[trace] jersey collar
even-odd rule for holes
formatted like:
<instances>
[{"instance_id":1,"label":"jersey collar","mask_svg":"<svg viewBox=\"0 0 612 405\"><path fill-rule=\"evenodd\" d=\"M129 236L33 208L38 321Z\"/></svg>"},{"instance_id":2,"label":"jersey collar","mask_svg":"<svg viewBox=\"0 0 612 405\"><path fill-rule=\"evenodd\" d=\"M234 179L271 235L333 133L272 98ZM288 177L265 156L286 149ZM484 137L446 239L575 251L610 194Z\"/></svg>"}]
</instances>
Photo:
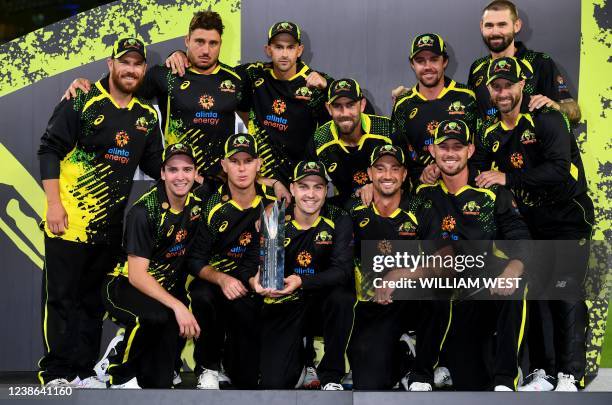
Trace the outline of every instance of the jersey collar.
<instances>
[{"instance_id":1,"label":"jersey collar","mask_svg":"<svg viewBox=\"0 0 612 405\"><path fill-rule=\"evenodd\" d=\"M455 88L456 82L445 75L444 80L444 87L436 98L436 99L440 99L444 97L447 93ZM412 89L412 96L416 96L424 101L430 101L423 95L419 92L418 88L420 88L418 82Z\"/></svg>"},{"instance_id":2,"label":"jersey collar","mask_svg":"<svg viewBox=\"0 0 612 405\"><path fill-rule=\"evenodd\" d=\"M357 144L358 150L361 149L366 139L368 134L370 134L371 126L371 117L367 114L361 113L361 122L362 134ZM338 144L341 149L346 153L350 153L345 144L342 140L338 133L337 127L332 119L331 121L330 131L334 140L333 142Z\"/></svg>"},{"instance_id":3,"label":"jersey collar","mask_svg":"<svg viewBox=\"0 0 612 405\"><path fill-rule=\"evenodd\" d=\"M196 70L190 67L188 70L190 72L199 75L213 75L218 73L221 69L221 63L219 62L218 61L217 65L213 71L209 73L203 73Z\"/></svg>"},{"instance_id":4,"label":"jersey collar","mask_svg":"<svg viewBox=\"0 0 612 405\"><path fill-rule=\"evenodd\" d=\"M276 198L268 194L268 189L265 185L261 185L257 183L255 183L256 194L255 198L251 202L249 208L255 208L260 205L261 202L267 200L272 201L276 200ZM237 202L233 200L231 196L231 192L226 182L218 188L217 192L221 195L221 199L222 203L228 203L232 205L240 211L244 210Z\"/></svg>"},{"instance_id":5,"label":"jersey collar","mask_svg":"<svg viewBox=\"0 0 612 405\"><path fill-rule=\"evenodd\" d=\"M288 81L292 81L300 77L306 78L307 74L310 70L310 68L304 62L300 61L296 64L296 74L287 80ZM273 78L277 80L281 80L276 77L274 73L272 64L268 64L270 65L266 69Z\"/></svg>"},{"instance_id":6,"label":"jersey collar","mask_svg":"<svg viewBox=\"0 0 612 405\"><path fill-rule=\"evenodd\" d=\"M95 83L95 85L104 97L109 99L114 106L118 109L122 109L112 97L110 93L109 76L108 74L101 79ZM136 98L133 94L130 101L125 108L126 108L130 111L136 102Z\"/></svg>"}]
</instances>

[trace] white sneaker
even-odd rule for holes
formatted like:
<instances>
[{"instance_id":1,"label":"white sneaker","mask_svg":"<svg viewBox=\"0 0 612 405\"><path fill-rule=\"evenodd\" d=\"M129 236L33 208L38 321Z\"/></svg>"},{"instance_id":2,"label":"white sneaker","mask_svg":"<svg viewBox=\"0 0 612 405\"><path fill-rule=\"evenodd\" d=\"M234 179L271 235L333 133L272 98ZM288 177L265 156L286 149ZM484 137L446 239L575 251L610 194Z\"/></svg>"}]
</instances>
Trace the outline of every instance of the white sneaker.
<instances>
[{"instance_id":1,"label":"white sneaker","mask_svg":"<svg viewBox=\"0 0 612 405\"><path fill-rule=\"evenodd\" d=\"M316 371L316 367L306 367L304 379L302 385L303 389L319 389L321 386L321 384Z\"/></svg>"},{"instance_id":2,"label":"white sneaker","mask_svg":"<svg viewBox=\"0 0 612 405\"><path fill-rule=\"evenodd\" d=\"M335 391L344 390L343 386L341 384L337 383L329 382L331 383L327 383L322 389L322 390L326 390Z\"/></svg>"},{"instance_id":3,"label":"white sneaker","mask_svg":"<svg viewBox=\"0 0 612 405\"><path fill-rule=\"evenodd\" d=\"M561 392L577 392L578 390L576 385L574 376L570 374L565 374L559 371L558 375L556 389L555 387L554 391Z\"/></svg>"},{"instance_id":4,"label":"white sneaker","mask_svg":"<svg viewBox=\"0 0 612 405\"><path fill-rule=\"evenodd\" d=\"M408 391L419 392L421 392L432 391L432 387L431 384L427 383L418 382L414 382L410 384Z\"/></svg>"},{"instance_id":5,"label":"white sneaker","mask_svg":"<svg viewBox=\"0 0 612 405\"><path fill-rule=\"evenodd\" d=\"M81 389L106 389L107 387L106 381L104 381L100 378L96 376L92 376L81 380L78 376L72 383L75 387Z\"/></svg>"},{"instance_id":6,"label":"white sneaker","mask_svg":"<svg viewBox=\"0 0 612 405\"><path fill-rule=\"evenodd\" d=\"M518 388L518 391L537 391L541 392L548 391L553 391L554 387L553 383L554 379L546 374L545 370L537 369L524 380L528 381L531 378L530 382Z\"/></svg>"},{"instance_id":7,"label":"white sneaker","mask_svg":"<svg viewBox=\"0 0 612 405\"><path fill-rule=\"evenodd\" d=\"M109 343L105 352L100 361L94 366L94 370L96 373L96 375L104 381L104 378L108 378L107 370L110 363L109 357L117 354L116 345L125 339L123 334L119 334L112 339Z\"/></svg>"},{"instance_id":8,"label":"white sneaker","mask_svg":"<svg viewBox=\"0 0 612 405\"><path fill-rule=\"evenodd\" d=\"M227 385L231 385L231 380L227 374L226 374L224 369L222 365L221 368L218 374L220 387L221 386Z\"/></svg>"},{"instance_id":9,"label":"white sneaker","mask_svg":"<svg viewBox=\"0 0 612 405\"><path fill-rule=\"evenodd\" d=\"M198 377L198 381L196 387L198 389L206 389L210 390L214 389L219 390L219 372L215 370L206 369L204 368L202 372Z\"/></svg>"},{"instance_id":10,"label":"white sneaker","mask_svg":"<svg viewBox=\"0 0 612 405\"><path fill-rule=\"evenodd\" d=\"M353 385L352 370L349 370L349 371L344 377L342 380L342 384L344 388L349 390L352 389Z\"/></svg>"},{"instance_id":11,"label":"white sneaker","mask_svg":"<svg viewBox=\"0 0 612 405\"><path fill-rule=\"evenodd\" d=\"M434 384L436 388L444 388L453 386L451 375L449 369L445 367L437 367L434 371Z\"/></svg>"},{"instance_id":12,"label":"white sneaker","mask_svg":"<svg viewBox=\"0 0 612 405\"><path fill-rule=\"evenodd\" d=\"M66 379L62 378L56 378L44 384L45 387L71 387L74 385Z\"/></svg>"},{"instance_id":13,"label":"white sneaker","mask_svg":"<svg viewBox=\"0 0 612 405\"><path fill-rule=\"evenodd\" d=\"M514 390L509 387L508 387L504 385L497 385L496 387L495 385L494 391L499 392L513 392Z\"/></svg>"},{"instance_id":14,"label":"white sneaker","mask_svg":"<svg viewBox=\"0 0 612 405\"><path fill-rule=\"evenodd\" d=\"M182 379L180 375L181 374L176 371L174 371L173 374L173 380L172 382L173 386L176 386L182 383Z\"/></svg>"},{"instance_id":15,"label":"white sneaker","mask_svg":"<svg viewBox=\"0 0 612 405\"><path fill-rule=\"evenodd\" d=\"M112 389L143 389L138 385L137 378L135 377L125 383L121 384L114 384L109 387Z\"/></svg>"}]
</instances>

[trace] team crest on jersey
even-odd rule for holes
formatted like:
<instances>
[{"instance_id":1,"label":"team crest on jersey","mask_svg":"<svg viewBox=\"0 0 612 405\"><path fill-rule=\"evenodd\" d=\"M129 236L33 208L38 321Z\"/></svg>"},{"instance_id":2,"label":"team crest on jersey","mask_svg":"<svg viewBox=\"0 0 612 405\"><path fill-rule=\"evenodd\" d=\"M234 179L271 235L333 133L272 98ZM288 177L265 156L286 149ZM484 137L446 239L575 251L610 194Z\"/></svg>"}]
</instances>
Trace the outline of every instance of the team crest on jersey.
<instances>
[{"instance_id":1,"label":"team crest on jersey","mask_svg":"<svg viewBox=\"0 0 612 405\"><path fill-rule=\"evenodd\" d=\"M210 109L214 106L215 102L214 98L207 94L203 94L205 95L200 96L199 101L200 106L205 109L209 110Z\"/></svg>"},{"instance_id":2,"label":"team crest on jersey","mask_svg":"<svg viewBox=\"0 0 612 405\"><path fill-rule=\"evenodd\" d=\"M456 101L452 103L451 103L447 110L448 114L453 115L464 115L466 106L462 104L461 101Z\"/></svg>"},{"instance_id":3,"label":"team crest on jersey","mask_svg":"<svg viewBox=\"0 0 612 405\"><path fill-rule=\"evenodd\" d=\"M399 235L404 236L415 236L416 234L416 228L414 224L410 221L406 221L400 225L398 231Z\"/></svg>"},{"instance_id":4,"label":"team crest on jersey","mask_svg":"<svg viewBox=\"0 0 612 405\"><path fill-rule=\"evenodd\" d=\"M229 79L224 81L220 84L219 89L220 91L225 92L235 93L236 89L236 87L234 83L230 80Z\"/></svg>"},{"instance_id":5,"label":"team crest on jersey","mask_svg":"<svg viewBox=\"0 0 612 405\"><path fill-rule=\"evenodd\" d=\"M442 221L441 227L443 231L450 232L454 231L456 226L456 222L455 218L449 215L443 218Z\"/></svg>"},{"instance_id":6,"label":"team crest on jersey","mask_svg":"<svg viewBox=\"0 0 612 405\"><path fill-rule=\"evenodd\" d=\"M302 251L297 255L296 260L299 266L304 267L306 267L311 264L312 256L309 252L305 251Z\"/></svg>"},{"instance_id":7,"label":"team crest on jersey","mask_svg":"<svg viewBox=\"0 0 612 405\"><path fill-rule=\"evenodd\" d=\"M275 100L274 101L272 107L275 114L280 115L282 115L286 110L286 103L281 99L277 99Z\"/></svg>"},{"instance_id":8,"label":"team crest on jersey","mask_svg":"<svg viewBox=\"0 0 612 405\"><path fill-rule=\"evenodd\" d=\"M190 221L193 221L198 219L199 217L200 219L201 212L201 208L199 205L195 205L191 210L190 215Z\"/></svg>"},{"instance_id":9,"label":"team crest on jersey","mask_svg":"<svg viewBox=\"0 0 612 405\"><path fill-rule=\"evenodd\" d=\"M175 238L176 243L179 243L186 239L188 233L186 230L182 229L176 233Z\"/></svg>"},{"instance_id":10,"label":"team crest on jersey","mask_svg":"<svg viewBox=\"0 0 612 405\"><path fill-rule=\"evenodd\" d=\"M315 237L315 243L321 245L331 244L333 239L333 235L326 231L320 231Z\"/></svg>"},{"instance_id":11,"label":"team crest on jersey","mask_svg":"<svg viewBox=\"0 0 612 405\"><path fill-rule=\"evenodd\" d=\"M135 125L137 130L144 132L147 132L148 130L148 122L144 116L137 118Z\"/></svg>"},{"instance_id":12,"label":"team crest on jersey","mask_svg":"<svg viewBox=\"0 0 612 405\"><path fill-rule=\"evenodd\" d=\"M312 97L313 93L308 87L304 86L302 86L295 91L294 95L296 99L306 100L310 100Z\"/></svg>"},{"instance_id":13,"label":"team crest on jersey","mask_svg":"<svg viewBox=\"0 0 612 405\"><path fill-rule=\"evenodd\" d=\"M382 240L378 242L377 247L378 251L383 254L387 255L391 253L393 249L393 247L392 243L388 240Z\"/></svg>"},{"instance_id":14,"label":"team crest on jersey","mask_svg":"<svg viewBox=\"0 0 612 405\"><path fill-rule=\"evenodd\" d=\"M531 144L537 142L535 135L535 133L529 129L526 129L522 134L520 140L522 144Z\"/></svg>"},{"instance_id":15,"label":"team crest on jersey","mask_svg":"<svg viewBox=\"0 0 612 405\"><path fill-rule=\"evenodd\" d=\"M127 145L130 139L128 134L124 131L119 131L115 136L115 142L118 147L123 147Z\"/></svg>"},{"instance_id":16,"label":"team crest on jersey","mask_svg":"<svg viewBox=\"0 0 612 405\"><path fill-rule=\"evenodd\" d=\"M252 235L251 232L245 231L239 237L239 243L241 246L245 246L249 244L250 243L252 239Z\"/></svg>"},{"instance_id":17,"label":"team crest on jersey","mask_svg":"<svg viewBox=\"0 0 612 405\"><path fill-rule=\"evenodd\" d=\"M366 172L362 171L357 171L359 172L354 173L353 177L353 181L360 186L365 184L368 182L369 178Z\"/></svg>"},{"instance_id":18,"label":"team crest on jersey","mask_svg":"<svg viewBox=\"0 0 612 405\"><path fill-rule=\"evenodd\" d=\"M480 208L481 208L474 200L467 202L463 207L463 214L466 215L479 215L480 213Z\"/></svg>"},{"instance_id":19,"label":"team crest on jersey","mask_svg":"<svg viewBox=\"0 0 612 405\"><path fill-rule=\"evenodd\" d=\"M518 169L522 168L524 164L523 155L518 152L514 152L510 157L510 161L513 167Z\"/></svg>"}]
</instances>

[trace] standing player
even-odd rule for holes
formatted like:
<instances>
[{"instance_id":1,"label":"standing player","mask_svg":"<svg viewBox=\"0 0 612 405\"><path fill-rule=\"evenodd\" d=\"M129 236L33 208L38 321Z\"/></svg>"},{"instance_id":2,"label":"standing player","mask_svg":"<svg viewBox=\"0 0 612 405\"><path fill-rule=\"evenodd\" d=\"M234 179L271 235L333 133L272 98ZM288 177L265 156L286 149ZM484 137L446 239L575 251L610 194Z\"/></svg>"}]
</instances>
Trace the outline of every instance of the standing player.
<instances>
[{"instance_id":1,"label":"standing player","mask_svg":"<svg viewBox=\"0 0 612 405\"><path fill-rule=\"evenodd\" d=\"M93 367L98 356L104 309L100 290L105 274L111 271L118 259L124 211L131 188L135 170L139 165L150 177L159 178L162 148L157 114L154 109L134 96L142 80L146 67L146 56L144 44L136 38L125 38L117 41L107 62L109 74L96 83L88 95L80 92L71 101L63 100L55 109L44 135L38 152L46 203L44 227L46 252L42 288L44 356L40 362L39 380L44 385L65 385L72 381L82 387L105 387L104 383L94 378Z\"/></svg>"},{"instance_id":2,"label":"standing player","mask_svg":"<svg viewBox=\"0 0 612 405\"><path fill-rule=\"evenodd\" d=\"M353 193L357 189L370 182L367 172L370 163L370 156L376 146L391 144L391 127L389 118L364 113L367 102L358 83L352 79L341 79L333 82L329 87L326 108L333 119L316 129L308 147L308 154L311 159L319 160L324 164L336 190L336 195L333 200L336 205L343 206Z\"/></svg>"},{"instance_id":3,"label":"standing player","mask_svg":"<svg viewBox=\"0 0 612 405\"><path fill-rule=\"evenodd\" d=\"M190 192L196 175L195 161L192 149L186 144L174 144L166 147L163 157L161 180L148 192L140 198L128 212L124 240L125 257L108 277L102 291L109 315L125 327L126 345L121 345L115 358L121 362L109 366L111 388L171 388L179 334L185 338L197 338L201 330L194 317L181 300L183 286L182 263L193 240L201 217L201 200Z\"/></svg>"},{"instance_id":4,"label":"standing player","mask_svg":"<svg viewBox=\"0 0 612 405\"><path fill-rule=\"evenodd\" d=\"M487 188L495 184L504 186L513 191L534 239L576 241L576 247L559 249L548 260L549 266L555 270L552 276L569 290L580 290L588 267L588 251L594 218L594 207L588 195L585 174L578 147L565 116L554 108L547 107L530 113L530 96L524 93L526 82L521 72L523 64L513 56L495 59L489 66L487 84L494 104L498 110L495 122L491 120L485 125L477 138L477 151L473 160L476 167L483 171L476 179L478 186ZM532 321L530 334L530 351L531 369L535 371L534 378L522 390L540 390L575 391L584 374L586 364L585 343L587 312L585 303L573 297L566 300L550 301L538 301ZM540 314L548 312L552 315L554 339L554 359L545 355L543 322ZM496 170L489 170L493 163ZM538 339L531 338L540 335Z\"/></svg>"},{"instance_id":5,"label":"standing player","mask_svg":"<svg viewBox=\"0 0 612 405\"><path fill-rule=\"evenodd\" d=\"M490 55L478 59L472 63L469 72L468 85L475 90L479 110L482 117L495 116L497 112L496 108L492 102L486 85L487 77L487 69L491 60L503 57L516 57L521 64L524 71L528 76L525 83L524 91L531 96L529 107L530 112L545 106L554 108L566 114L570 122L577 123L581 115L579 107L571 95L565 80L549 55L527 49L523 43L515 40L522 27L522 22L518 15L516 7L510 0L494 0L484 8L480 24L483 41L490 51Z\"/></svg>"},{"instance_id":6,"label":"standing player","mask_svg":"<svg viewBox=\"0 0 612 405\"><path fill-rule=\"evenodd\" d=\"M296 166L290 188L295 202L286 210L285 247L285 288L281 291L263 290L259 282L259 273L249 281L255 291L267 297L262 310L261 361L261 387L265 389L283 389L294 388L307 361L308 352L304 350L302 341L305 333L322 334L325 346L325 353L317 370L323 390L342 390L341 380L345 373L345 352L353 325L355 297L351 286L352 228L350 217L342 210L326 202L327 186L327 176L323 163L316 161L302 161Z\"/></svg>"},{"instance_id":7,"label":"standing player","mask_svg":"<svg viewBox=\"0 0 612 405\"><path fill-rule=\"evenodd\" d=\"M363 205L358 197L349 201L355 241L355 275L358 301L355 314L355 325L349 348L349 361L351 365L354 389L370 390L391 389L405 372L400 365L402 354L400 338L412 322L417 324L417 341L415 365L411 373L410 391L432 391L433 371L443 339L448 313L448 304L438 305L434 302L416 302L416 307L407 302L386 300L371 302L374 298L373 292L368 287L361 269L361 240L389 241L394 240L415 240L419 238L419 223L408 207L411 202L409 193L401 189L407 175L403 153L400 148L392 145L384 145L374 149L368 174L372 180L373 190L373 200L370 206Z\"/></svg>"},{"instance_id":8,"label":"standing player","mask_svg":"<svg viewBox=\"0 0 612 405\"><path fill-rule=\"evenodd\" d=\"M466 122L472 131L476 131L477 119L476 102L474 93L465 86L445 76L445 70L448 64L448 56L444 40L437 34L428 33L416 36L412 42L410 54L410 64L415 74L418 83L405 94L397 99L393 109L392 120L396 138L393 142L402 146L411 159L410 174L412 185L416 187L422 173L425 178L439 175L427 147L432 144L435 131L440 121L447 119L460 119ZM423 173L424 169L429 166L428 170Z\"/></svg>"},{"instance_id":9,"label":"standing player","mask_svg":"<svg viewBox=\"0 0 612 405\"><path fill-rule=\"evenodd\" d=\"M441 177L434 185L424 184L417 188L417 199L425 209L416 209L421 239L455 241L470 240L477 241L474 247L483 248L480 241L509 239L513 240L530 239L528 228L515 208L512 194L502 187L494 187L490 190L474 186L474 176L470 175L467 164L475 149L467 126L462 120L446 120L441 122L435 134L435 140L429 149L441 173ZM526 322L526 307L524 283L518 289L494 288L475 295L469 300L453 304L451 338L447 343L447 363L452 372L454 388L468 390L493 389L497 391L512 391L516 389L519 377L518 370L518 357ZM485 276L511 280L522 276L527 252L524 246L516 244L507 247L506 259L500 260L493 255L487 257ZM473 256L483 252L469 252L474 248L465 244L456 247ZM485 301L491 293L505 297L499 300ZM493 337L495 331L495 339L492 346L487 344ZM493 357L488 352L489 347L494 347ZM472 273L473 278L481 275ZM490 376L486 371L491 368Z\"/></svg>"},{"instance_id":10,"label":"standing player","mask_svg":"<svg viewBox=\"0 0 612 405\"><path fill-rule=\"evenodd\" d=\"M220 162L228 180L209 196L202 211L202 223L190 255L189 270L196 278L188 287L192 310L202 330L200 338L195 342L194 357L196 364L195 372L198 377L197 389L219 389L219 372L222 361L233 384L239 388L254 388L258 385L259 365L259 314L261 300L248 291L248 280L257 270L259 262L259 237L254 224L259 218L262 204L266 206L275 199L267 195L265 186L259 186L256 182L256 177L261 166L257 144L253 136L246 134L236 134L229 137L224 148L224 159Z\"/></svg>"}]
</instances>

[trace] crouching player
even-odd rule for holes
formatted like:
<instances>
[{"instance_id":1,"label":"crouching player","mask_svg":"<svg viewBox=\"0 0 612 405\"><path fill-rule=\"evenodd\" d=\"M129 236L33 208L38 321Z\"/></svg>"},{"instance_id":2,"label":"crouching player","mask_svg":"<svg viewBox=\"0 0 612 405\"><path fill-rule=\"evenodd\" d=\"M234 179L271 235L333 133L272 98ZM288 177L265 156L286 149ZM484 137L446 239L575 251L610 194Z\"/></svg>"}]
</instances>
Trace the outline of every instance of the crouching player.
<instances>
[{"instance_id":1,"label":"crouching player","mask_svg":"<svg viewBox=\"0 0 612 405\"><path fill-rule=\"evenodd\" d=\"M108 367L111 388L171 388L179 334L186 338L199 337L200 327L187 307L177 297L178 289L182 287L180 271L186 252L196 232L200 216L200 200L190 192L196 175L193 153L187 144L173 144L164 149L161 180L135 203L128 213L124 238L124 248L127 258L118 264L113 273L108 276L102 290L106 308L111 318L126 328L125 335L126 343L121 346L113 364Z\"/></svg>"}]
</instances>

